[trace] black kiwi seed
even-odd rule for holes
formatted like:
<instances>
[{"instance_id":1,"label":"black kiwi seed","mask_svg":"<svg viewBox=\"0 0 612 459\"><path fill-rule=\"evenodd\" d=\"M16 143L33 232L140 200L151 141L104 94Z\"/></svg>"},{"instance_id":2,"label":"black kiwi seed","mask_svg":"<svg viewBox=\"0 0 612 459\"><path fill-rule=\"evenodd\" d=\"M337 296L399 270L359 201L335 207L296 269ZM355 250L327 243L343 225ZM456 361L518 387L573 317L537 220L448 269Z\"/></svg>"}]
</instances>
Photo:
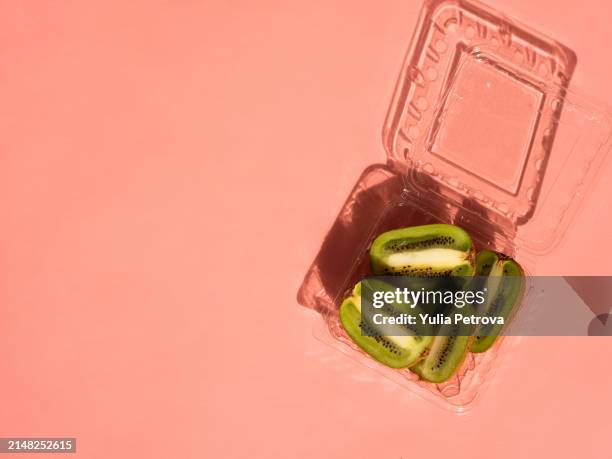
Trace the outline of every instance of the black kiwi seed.
<instances>
[{"instance_id":1,"label":"black kiwi seed","mask_svg":"<svg viewBox=\"0 0 612 459\"><path fill-rule=\"evenodd\" d=\"M396 345L384 337L376 334L377 332L367 323L362 320L360 322L360 327L363 333L367 336L369 336L375 340L376 342L380 344L389 351L396 355L400 355L401 351Z\"/></svg>"},{"instance_id":2,"label":"black kiwi seed","mask_svg":"<svg viewBox=\"0 0 612 459\"><path fill-rule=\"evenodd\" d=\"M439 236L434 238L423 241L393 241L387 245L386 249L395 252L417 249L422 248L429 248L444 247L455 243L455 239L447 236Z\"/></svg>"}]
</instances>

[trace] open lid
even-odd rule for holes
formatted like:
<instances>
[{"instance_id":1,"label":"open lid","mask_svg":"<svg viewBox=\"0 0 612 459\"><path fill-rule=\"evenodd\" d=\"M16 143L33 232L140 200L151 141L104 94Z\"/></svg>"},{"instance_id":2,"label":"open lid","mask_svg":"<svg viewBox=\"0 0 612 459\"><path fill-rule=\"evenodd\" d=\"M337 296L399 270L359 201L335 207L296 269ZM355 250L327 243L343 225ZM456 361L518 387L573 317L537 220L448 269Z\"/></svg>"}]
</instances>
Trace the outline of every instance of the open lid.
<instances>
[{"instance_id":1,"label":"open lid","mask_svg":"<svg viewBox=\"0 0 612 459\"><path fill-rule=\"evenodd\" d=\"M389 161L406 176L408 186L427 193L437 193L461 206L484 209L489 218L509 229L526 249L540 253L550 249L562 233L599 164L609 149L612 120L609 113L567 90L576 62L573 51L556 42L508 19L494 10L477 2L436 0L425 3L413 41L404 63L383 131L383 138Z\"/></svg>"}]
</instances>

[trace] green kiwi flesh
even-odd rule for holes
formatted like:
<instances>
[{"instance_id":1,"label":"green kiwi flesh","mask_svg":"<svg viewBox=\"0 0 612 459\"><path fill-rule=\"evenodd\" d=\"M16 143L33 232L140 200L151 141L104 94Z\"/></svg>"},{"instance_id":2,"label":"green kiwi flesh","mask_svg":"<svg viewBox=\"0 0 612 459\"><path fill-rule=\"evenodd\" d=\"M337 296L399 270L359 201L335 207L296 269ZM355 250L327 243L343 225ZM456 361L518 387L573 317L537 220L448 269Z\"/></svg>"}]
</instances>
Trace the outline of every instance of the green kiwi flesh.
<instances>
[{"instance_id":1,"label":"green kiwi flesh","mask_svg":"<svg viewBox=\"0 0 612 459\"><path fill-rule=\"evenodd\" d=\"M413 367L409 369L418 375L423 380L438 384L446 381L453 377L462 364L466 357L472 341L471 331L469 326L459 325L443 325L441 331L434 339L430 349L426 357ZM470 315L472 310L469 306L464 306L463 314ZM446 328L455 328L452 332Z\"/></svg>"},{"instance_id":2,"label":"green kiwi flesh","mask_svg":"<svg viewBox=\"0 0 612 459\"><path fill-rule=\"evenodd\" d=\"M473 246L469 235L459 227L447 224L432 224L398 229L386 232L380 235L374 240L370 249L370 257L372 269L375 275L393 275L439 277L452 275L457 276L470 276L474 273L473 256Z\"/></svg>"},{"instance_id":3,"label":"green kiwi flesh","mask_svg":"<svg viewBox=\"0 0 612 459\"><path fill-rule=\"evenodd\" d=\"M345 299L341 305L339 313L341 324L349 336L362 350L381 363L392 368L404 368L412 366L424 357L433 340L433 336L410 335L408 329L400 330L401 334L394 336L381 335L377 328L377 325L367 319L361 312L361 282L355 286L351 296ZM411 310L411 314L417 314L422 311L417 307ZM404 310L396 305L401 312L409 312ZM389 287L379 287L381 288L390 288L389 284L384 284ZM369 332L364 336L363 331ZM385 283L378 281L381 285Z\"/></svg>"},{"instance_id":4,"label":"green kiwi flesh","mask_svg":"<svg viewBox=\"0 0 612 459\"><path fill-rule=\"evenodd\" d=\"M488 289L485 303L479 307L479 314L483 316L502 316L507 321L521 298L523 289L523 271L520 265L514 260L500 253L488 250L483 250L476 256L476 269L475 276L483 276L478 278L479 282ZM475 336L470 348L472 353L481 353L490 349L503 329L503 325L479 326L474 331Z\"/></svg>"}]
</instances>

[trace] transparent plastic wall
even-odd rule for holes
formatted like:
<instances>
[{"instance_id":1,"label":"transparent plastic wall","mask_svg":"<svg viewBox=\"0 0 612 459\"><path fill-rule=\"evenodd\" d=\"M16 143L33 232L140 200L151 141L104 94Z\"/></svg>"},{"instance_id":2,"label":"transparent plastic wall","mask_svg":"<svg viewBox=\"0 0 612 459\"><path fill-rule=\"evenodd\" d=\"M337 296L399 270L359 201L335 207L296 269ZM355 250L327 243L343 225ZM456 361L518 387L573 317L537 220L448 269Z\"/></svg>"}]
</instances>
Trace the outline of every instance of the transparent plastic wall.
<instances>
[{"instance_id":1,"label":"transparent plastic wall","mask_svg":"<svg viewBox=\"0 0 612 459\"><path fill-rule=\"evenodd\" d=\"M612 127L611 114L569 86L577 59L570 49L515 22L495 10L476 2L438 1L426 2L401 71L382 134L388 163L366 168L336 219L306 277L297 297L301 304L319 311L322 319L317 321L316 336L406 387L453 410L465 410L477 396L504 343L502 339L485 354L470 354L456 376L442 385L424 382L407 369L392 371L364 354L345 333L338 319L338 307L357 281L370 273L368 248L378 234L394 228L433 223L451 223L463 227L472 237L476 250L488 248L513 256L529 274L535 274L538 257L550 251L559 240L609 150Z\"/></svg>"}]
</instances>

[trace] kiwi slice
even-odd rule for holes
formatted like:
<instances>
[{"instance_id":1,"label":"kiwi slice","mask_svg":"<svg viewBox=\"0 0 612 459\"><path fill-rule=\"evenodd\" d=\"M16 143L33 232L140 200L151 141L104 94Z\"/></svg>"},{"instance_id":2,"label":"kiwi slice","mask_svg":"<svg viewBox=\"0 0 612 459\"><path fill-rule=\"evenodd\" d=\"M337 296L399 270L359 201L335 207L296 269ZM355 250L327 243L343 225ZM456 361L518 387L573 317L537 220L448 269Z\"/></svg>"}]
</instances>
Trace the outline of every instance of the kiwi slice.
<instances>
[{"instance_id":1,"label":"kiwi slice","mask_svg":"<svg viewBox=\"0 0 612 459\"><path fill-rule=\"evenodd\" d=\"M436 277L447 276L471 276L474 270L473 259L473 246L469 235L459 227L447 224L432 224L398 229L386 232L380 235L373 241L370 251L372 269L375 275L394 275Z\"/></svg>"},{"instance_id":2,"label":"kiwi slice","mask_svg":"<svg viewBox=\"0 0 612 459\"><path fill-rule=\"evenodd\" d=\"M506 322L521 299L524 284L522 267L514 260L503 254L488 250L482 250L476 257L476 279L479 288L487 288L486 300L478 309L479 315L492 317L501 315ZM495 325L480 325L474 330L475 337L470 349L474 354L487 351L493 344L503 329L503 325L497 324Z\"/></svg>"},{"instance_id":3,"label":"kiwi slice","mask_svg":"<svg viewBox=\"0 0 612 459\"><path fill-rule=\"evenodd\" d=\"M397 336L383 335L380 330L381 326L376 324L361 311L361 282L355 286L351 296L341 304L339 314L342 325L352 340L363 350L378 361L392 368L405 368L413 365L425 356L434 336L425 336L412 329L407 325L385 325L385 332L397 326ZM423 311L417 306L411 309L409 305L391 305L379 310L381 314L391 315L399 313L419 314ZM390 285L380 281L367 280L371 283L377 282L374 288L383 290L392 289ZM420 330L421 333L426 332L425 328ZM433 335L431 328L428 334Z\"/></svg>"},{"instance_id":4,"label":"kiwi slice","mask_svg":"<svg viewBox=\"0 0 612 459\"><path fill-rule=\"evenodd\" d=\"M426 357L409 370L417 374L423 380L434 383L441 383L450 379L460 367L468 353L469 348L473 338L471 337L472 326L454 323L451 325L442 325L437 335L434 339L429 352ZM457 312L468 316L473 313L473 309L467 305L461 310L453 310L453 313ZM451 316L454 314L447 314Z\"/></svg>"}]
</instances>

